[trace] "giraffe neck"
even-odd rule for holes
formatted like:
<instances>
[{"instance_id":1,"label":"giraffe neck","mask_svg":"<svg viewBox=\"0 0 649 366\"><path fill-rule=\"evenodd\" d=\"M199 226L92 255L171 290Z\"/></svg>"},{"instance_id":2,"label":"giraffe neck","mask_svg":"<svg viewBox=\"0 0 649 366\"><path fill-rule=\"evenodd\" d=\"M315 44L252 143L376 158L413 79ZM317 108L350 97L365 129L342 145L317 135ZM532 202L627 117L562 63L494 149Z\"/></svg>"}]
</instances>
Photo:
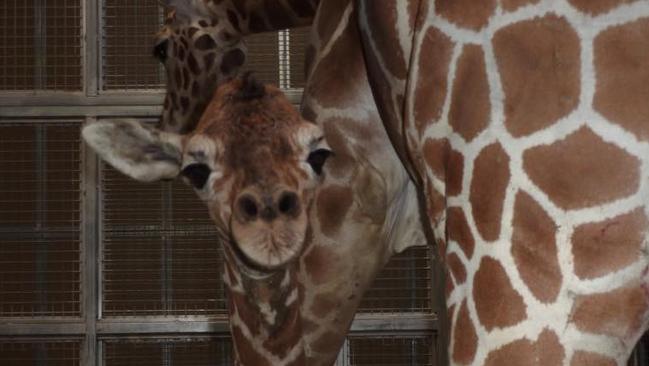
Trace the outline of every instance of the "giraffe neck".
<instances>
[{"instance_id":1,"label":"giraffe neck","mask_svg":"<svg viewBox=\"0 0 649 366\"><path fill-rule=\"evenodd\" d=\"M247 59L247 48L243 37L254 33L274 31L308 25L312 22L319 0L302 1L276 0L253 1L235 0L218 1L208 0L167 0L169 13L166 23L169 27L174 63L167 66L167 94L164 101L160 127L167 131L186 133L193 130L217 86L237 74Z\"/></svg>"},{"instance_id":2,"label":"giraffe neck","mask_svg":"<svg viewBox=\"0 0 649 366\"><path fill-rule=\"evenodd\" d=\"M292 365L296 366L305 364L305 352L302 331L301 307L303 296L297 275L297 264L290 264L285 268L267 273L257 273L252 270L242 270L242 264L234 258L234 254L230 252L226 256L224 280L228 290L230 325L236 352L237 365L256 366Z\"/></svg>"}]
</instances>

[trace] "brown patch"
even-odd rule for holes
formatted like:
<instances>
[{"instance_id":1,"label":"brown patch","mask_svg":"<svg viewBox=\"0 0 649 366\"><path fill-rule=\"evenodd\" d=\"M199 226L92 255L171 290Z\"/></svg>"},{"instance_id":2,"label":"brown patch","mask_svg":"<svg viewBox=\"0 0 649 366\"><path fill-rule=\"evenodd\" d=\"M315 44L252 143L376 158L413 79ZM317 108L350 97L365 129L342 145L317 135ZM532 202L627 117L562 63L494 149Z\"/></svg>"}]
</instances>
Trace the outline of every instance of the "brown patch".
<instances>
[{"instance_id":1,"label":"brown patch","mask_svg":"<svg viewBox=\"0 0 649 366\"><path fill-rule=\"evenodd\" d=\"M594 206L630 195L637 190L640 178L639 161L635 158L616 146L606 142L586 127L583 127L565 138L550 145L538 146L525 151L523 155L523 166L531 180L541 188L552 200L555 204L564 209L575 209Z\"/></svg>"},{"instance_id":2,"label":"brown patch","mask_svg":"<svg viewBox=\"0 0 649 366\"><path fill-rule=\"evenodd\" d=\"M182 88L183 90L187 90L189 88L190 76L188 71L187 68L183 68L183 83Z\"/></svg>"},{"instance_id":3,"label":"brown patch","mask_svg":"<svg viewBox=\"0 0 649 366\"><path fill-rule=\"evenodd\" d=\"M321 324L308 319L305 315L302 319L302 324L303 332L306 334L314 334L321 326ZM319 318L318 321L320 320Z\"/></svg>"},{"instance_id":4,"label":"brown patch","mask_svg":"<svg viewBox=\"0 0 649 366\"><path fill-rule=\"evenodd\" d=\"M599 15L607 12L619 6L624 4L628 4L633 2L636 0L568 0L574 7L583 12L592 15Z\"/></svg>"},{"instance_id":5,"label":"brown patch","mask_svg":"<svg viewBox=\"0 0 649 366\"><path fill-rule=\"evenodd\" d=\"M552 15L516 23L500 30L494 35L493 45L505 95L505 124L510 133L517 137L527 135L552 125L577 107L579 101L580 85L580 45L578 36L565 19Z\"/></svg>"},{"instance_id":6,"label":"brown patch","mask_svg":"<svg viewBox=\"0 0 649 366\"><path fill-rule=\"evenodd\" d=\"M324 107L331 107L342 108L357 103L358 95L364 95L363 92L369 92L364 81L366 78L362 50L359 46L359 35L356 22L350 21L343 32L337 39L330 51L317 65L310 78L308 94L318 96L318 102Z\"/></svg>"},{"instance_id":7,"label":"brown patch","mask_svg":"<svg viewBox=\"0 0 649 366\"><path fill-rule=\"evenodd\" d=\"M423 155L426 162L437 178L445 182L446 194L452 196L460 194L462 189L462 185L464 164L464 158L462 154L452 149L449 145L447 139L439 140L427 139L423 146Z\"/></svg>"},{"instance_id":8,"label":"brown patch","mask_svg":"<svg viewBox=\"0 0 649 366\"><path fill-rule=\"evenodd\" d=\"M537 202L532 199L527 193L520 191L516 196L514 207L512 243L511 251L521 277L529 289L539 301L546 303L554 301L558 295L562 281L562 274L559 266L557 248L555 236L557 227L555 223Z\"/></svg>"},{"instance_id":9,"label":"brown patch","mask_svg":"<svg viewBox=\"0 0 649 366\"><path fill-rule=\"evenodd\" d=\"M316 27L317 33L319 37L320 44L324 46L324 45L328 44L331 38L340 24L342 18L341 15L349 4L349 0L332 0L328 1L321 1L318 13Z\"/></svg>"},{"instance_id":10,"label":"brown patch","mask_svg":"<svg viewBox=\"0 0 649 366\"><path fill-rule=\"evenodd\" d=\"M474 280L473 293L476 308L479 320L489 332L497 327L503 328L514 325L526 318L526 306L521 295L513 288L509 279L504 269L500 263L491 257L484 257L481 261L480 266L475 275Z\"/></svg>"},{"instance_id":11,"label":"brown patch","mask_svg":"<svg viewBox=\"0 0 649 366\"><path fill-rule=\"evenodd\" d=\"M204 28L207 27L208 27L208 23L204 20L201 20L198 22L200 26Z\"/></svg>"},{"instance_id":12,"label":"brown patch","mask_svg":"<svg viewBox=\"0 0 649 366\"><path fill-rule=\"evenodd\" d=\"M216 48L216 44L215 42L209 34L203 34L194 41L194 45L198 50L207 51L205 50L210 50Z\"/></svg>"},{"instance_id":13,"label":"brown patch","mask_svg":"<svg viewBox=\"0 0 649 366\"><path fill-rule=\"evenodd\" d=\"M470 141L478 135L489 123L490 114L489 85L487 79L484 57L484 53L481 47L477 45L465 45L462 53L458 61L456 74L454 79L449 116L449 123L452 127L454 131L461 135L465 140Z\"/></svg>"},{"instance_id":14,"label":"brown patch","mask_svg":"<svg viewBox=\"0 0 649 366\"><path fill-rule=\"evenodd\" d=\"M323 318L326 316L339 305L337 299L336 294L319 294L314 298L313 303L310 309L314 316L318 318Z\"/></svg>"},{"instance_id":15,"label":"brown patch","mask_svg":"<svg viewBox=\"0 0 649 366\"><path fill-rule=\"evenodd\" d=\"M197 31L198 32L201 29L194 27L190 27L188 31L187 32L187 36L188 34L189 38L193 38L193 37Z\"/></svg>"},{"instance_id":16,"label":"brown patch","mask_svg":"<svg viewBox=\"0 0 649 366\"><path fill-rule=\"evenodd\" d=\"M240 49L236 48L227 52L223 57L220 68L221 72L225 74L230 74L241 66L245 61L245 56L244 52Z\"/></svg>"},{"instance_id":17,"label":"brown patch","mask_svg":"<svg viewBox=\"0 0 649 366\"><path fill-rule=\"evenodd\" d=\"M597 84L594 100L594 107L608 119L633 133L640 139L645 141L649 140L649 102L649 65L647 61L649 57L649 18L642 19L622 26L612 27L602 32L595 40L595 67Z\"/></svg>"},{"instance_id":18,"label":"brown patch","mask_svg":"<svg viewBox=\"0 0 649 366\"><path fill-rule=\"evenodd\" d=\"M451 253L446 256L446 262L455 280L456 284L462 284L466 279L466 271L463 264L458 256L454 253Z\"/></svg>"},{"instance_id":19,"label":"brown patch","mask_svg":"<svg viewBox=\"0 0 649 366\"><path fill-rule=\"evenodd\" d=\"M467 306L466 300L463 301L458 314L458 318L453 331L453 335L454 345L452 353L453 362L454 361L460 364L468 364L472 362L475 356L477 349L477 341L478 341L475 328L471 320Z\"/></svg>"},{"instance_id":20,"label":"brown patch","mask_svg":"<svg viewBox=\"0 0 649 366\"><path fill-rule=\"evenodd\" d=\"M239 21L237 14L233 10L229 9L227 11L227 16L229 21L233 27L237 32L241 32ZM238 2L234 2L235 5L240 3Z\"/></svg>"},{"instance_id":21,"label":"brown patch","mask_svg":"<svg viewBox=\"0 0 649 366\"><path fill-rule=\"evenodd\" d=\"M369 1L364 1L364 6L366 13L367 25L371 34L371 39L375 46L375 50L379 54L372 57L380 57L386 67L391 75L399 79L405 79L407 68L405 57L398 34L397 25L397 0L381 0L379 6L374 0Z\"/></svg>"},{"instance_id":22,"label":"brown patch","mask_svg":"<svg viewBox=\"0 0 649 366\"><path fill-rule=\"evenodd\" d=\"M470 188L470 202L477 229L485 240L496 240L500 233L502 212L506 189L509 182L510 175L509 166L509 158L499 143L495 143L484 148L475 159L473 175Z\"/></svg>"},{"instance_id":23,"label":"brown patch","mask_svg":"<svg viewBox=\"0 0 649 366\"><path fill-rule=\"evenodd\" d=\"M192 98L197 99L200 97L200 89L199 85L197 81L195 81L192 83L192 87L191 94Z\"/></svg>"},{"instance_id":24,"label":"brown patch","mask_svg":"<svg viewBox=\"0 0 649 366\"><path fill-rule=\"evenodd\" d=\"M417 83L415 93L414 110L415 125L421 135L427 125L436 121L440 118L444 102L446 98L448 88L447 79L453 44L449 38L436 28L431 27L427 30L420 46L420 51L418 63Z\"/></svg>"},{"instance_id":25,"label":"brown patch","mask_svg":"<svg viewBox=\"0 0 649 366\"><path fill-rule=\"evenodd\" d=\"M626 339L641 326L642 321L648 310L648 300L645 291L642 286L635 286L622 288L605 293L599 294L578 296L575 301L571 316L571 320L579 330L586 332L606 335Z\"/></svg>"},{"instance_id":26,"label":"brown patch","mask_svg":"<svg viewBox=\"0 0 649 366\"><path fill-rule=\"evenodd\" d=\"M320 285L328 281L332 275L334 275L335 268L334 264L341 259L332 250L322 246L315 245L305 256L304 259L305 270L309 275L315 285Z\"/></svg>"},{"instance_id":27,"label":"brown patch","mask_svg":"<svg viewBox=\"0 0 649 366\"><path fill-rule=\"evenodd\" d=\"M177 67L177 68L174 69L174 80L177 88L181 88L182 84L182 73L181 69Z\"/></svg>"},{"instance_id":28,"label":"brown patch","mask_svg":"<svg viewBox=\"0 0 649 366\"><path fill-rule=\"evenodd\" d=\"M427 8L425 3L418 1L408 1L407 7L409 23L410 28L416 32L417 31L416 27L424 21L426 16L426 12Z\"/></svg>"},{"instance_id":29,"label":"brown patch","mask_svg":"<svg viewBox=\"0 0 649 366\"><path fill-rule=\"evenodd\" d=\"M209 53L204 56L204 66L207 71L211 70L214 64L215 58L216 58L216 54L214 53Z\"/></svg>"},{"instance_id":30,"label":"brown patch","mask_svg":"<svg viewBox=\"0 0 649 366\"><path fill-rule=\"evenodd\" d=\"M178 59L181 61L185 61L186 54L186 50L181 45L178 50Z\"/></svg>"},{"instance_id":31,"label":"brown patch","mask_svg":"<svg viewBox=\"0 0 649 366\"><path fill-rule=\"evenodd\" d=\"M501 2L502 6L505 11L512 11L518 9L518 8L526 5L538 3L540 1L538 0L501 0Z\"/></svg>"},{"instance_id":32,"label":"brown patch","mask_svg":"<svg viewBox=\"0 0 649 366\"><path fill-rule=\"evenodd\" d=\"M534 348L535 348L535 353L539 362L538 364L544 366L558 366L563 365L565 354L564 348L555 332L548 329L544 329L539 336Z\"/></svg>"},{"instance_id":33,"label":"brown patch","mask_svg":"<svg viewBox=\"0 0 649 366\"><path fill-rule=\"evenodd\" d=\"M566 355L563 347L560 343L556 333L545 328L539 336L537 341L533 343L527 339L518 340L505 345L489 353L484 366L499 366L503 365L514 366L558 366L563 365L563 359Z\"/></svg>"},{"instance_id":34,"label":"brown patch","mask_svg":"<svg viewBox=\"0 0 649 366\"><path fill-rule=\"evenodd\" d=\"M279 329L273 329L272 336L267 339L263 342L263 347L281 359L284 359L291 350L296 347L302 338L301 318L298 304L294 304L291 309L288 309L288 314L282 314L284 309L280 309L278 322ZM304 353L303 348L300 353Z\"/></svg>"},{"instance_id":35,"label":"brown patch","mask_svg":"<svg viewBox=\"0 0 649 366\"><path fill-rule=\"evenodd\" d=\"M477 30L481 29L488 24L489 19L496 9L496 0L485 0L477 2L473 0L438 0L435 2L436 12L445 18L461 27Z\"/></svg>"},{"instance_id":36,"label":"brown patch","mask_svg":"<svg viewBox=\"0 0 649 366\"><path fill-rule=\"evenodd\" d=\"M253 336L259 335L261 324L261 318L258 309L252 304L250 302L252 298L249 299L246 295L231 291L228 293L230 301L230 311L232 314L234 307L241 320L248 328Z\"/></svg>"},{"instance_id":37,"label":"brown patch","mask_svg":"<svg viewBox=\"0 0 649 366\"><path fill-rule=\"evenodd\" d=\"M475 242L466 218L461 208L457 207L451 207L447 209L446 231L450 240L456 241L463 251L467 258L471 258L474 250Z\"/></svg>"},{"instance_id":38,"label":"brown patch","mask_svg":"<svg viewBox=\"0 0 649 366\"><path fill-rule=\"evenodd\" d=\"M189 107L189 98L183 96L180 98L180 102L182 113L186 115Z\"/></svg>"},{"instance_id":39,"label":"brown patch","mask_svg":"<svg viewBox=\"0 0 649 366\"><path fill-rule=\"evenodd\" d=\"M605 356L590 352L580 351L576 351L571 359L570 366L617 366L617 362L613 359Z\"/></svg>"},{"instance_id":40,"label":"brown patch","mask_svg":"<svg viewBox=\"0 0 649 366\"><path fill-rule=\"evenodd\" d=\"M193 54L193 53L190 52L188 56L187 62L192 74L197 75L201 74L200 73L200 68L196 59Z\"/></svg>"},{"instance_id":41,"label":"brown patch","mask_svg":"<svg viewBox=\"0 0 649 366\"><path fill-rule=\"evenodd\" d=\"M576 228L572 237L572 251L574 259L575 274L582 279L590 279L605 275L612 272L623 268L639 259L646 235L648 223L648 219L644 212L642 207L631 212L601 222L585 224Z\"/></svg>"},{"instance_id":42,"label":"brown patch","mask_svg":"<svg viewBox=\"0 0 649 366\"><path fill-rule=\"evenodd\" d=\"M261 355L257 352L255 348L250 342L243 334L238 327L232 327L232 334L234 346L237 355L237 359L241 365L249 365L268 366L272 365Z\"/></svg>"},{"instance_id":43,"label":"brown patch","mask_svg":"<svg viewBox=\"0 0 649 366\"><path fill-rule=\"evenodd\" d=\"M316 204L318 208L318 219L322 232L329 237L335 236L340 228L345 219L347 212L351 208L353 200L352 191L350 188L336 185L331 185L319 191L316 198Z\"/></svg>"}]
</instances>

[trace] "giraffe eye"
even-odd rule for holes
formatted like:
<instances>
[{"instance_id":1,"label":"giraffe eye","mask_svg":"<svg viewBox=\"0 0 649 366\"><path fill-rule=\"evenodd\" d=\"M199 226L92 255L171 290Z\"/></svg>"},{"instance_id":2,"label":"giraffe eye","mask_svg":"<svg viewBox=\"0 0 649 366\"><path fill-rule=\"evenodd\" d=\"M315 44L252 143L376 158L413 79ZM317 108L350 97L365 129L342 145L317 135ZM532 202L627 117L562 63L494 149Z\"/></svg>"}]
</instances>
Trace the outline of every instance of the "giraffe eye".
<instances>
[{"instance_id":1,"label":"giraffe eye","mask_svg":"<svg viewBox=\"0 0 649 366\"><path fill-rule=\"evenodd\" d=\"M153 56L161 62L164 63L166 60L167 56L168 40L164 40L156 45L155 46L153 50Z\"/></svg>"},{"instance_id":2,"label":"giraffe eye","mask_svg":"<svg viewBox=\"0 0 649 366\"><path fill-rule=\"evenodd\" d=\"M192 186L193 186L197 189L202 189L205 185L211 173L210 167L205 164L201 163L188 164L182 171L181 174L188 179Z\"/></svg>"},{"instance_id":3,"label":"giraffe eye","mask_svg":"<svg viewBox=\"0 0 649 366\"><path fill-rule=\"evenodd\" d=\"M322 174L322 170L323 166L326 161L333 153L333 152L327 149L321 148L316 150L315 150L310 153L307 158L307 162L318 175Z\"/></svg>"}]
</instances>

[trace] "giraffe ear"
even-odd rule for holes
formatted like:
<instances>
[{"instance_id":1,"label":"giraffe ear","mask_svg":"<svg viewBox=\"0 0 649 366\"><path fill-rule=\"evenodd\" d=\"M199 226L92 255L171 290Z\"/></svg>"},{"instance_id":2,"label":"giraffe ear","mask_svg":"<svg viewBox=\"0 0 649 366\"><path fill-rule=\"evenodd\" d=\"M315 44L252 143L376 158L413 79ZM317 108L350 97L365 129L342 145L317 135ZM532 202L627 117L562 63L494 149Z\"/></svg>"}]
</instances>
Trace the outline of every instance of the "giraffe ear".
<instances>
[{"instance_id":1,"label":"giraffe ear","mask_svg":"<svg viewBox=\"0 0 649 366\"><path fill-rule=\"evenodd\" d=\"M90 124L83 128L82 135L87 144L102 158L109 164L126 175L140 181L148 182L174 178L178 176L182 161L182 135L164 132L148 126L132 119L104 121Z\"/></svg>"}]
</instances>

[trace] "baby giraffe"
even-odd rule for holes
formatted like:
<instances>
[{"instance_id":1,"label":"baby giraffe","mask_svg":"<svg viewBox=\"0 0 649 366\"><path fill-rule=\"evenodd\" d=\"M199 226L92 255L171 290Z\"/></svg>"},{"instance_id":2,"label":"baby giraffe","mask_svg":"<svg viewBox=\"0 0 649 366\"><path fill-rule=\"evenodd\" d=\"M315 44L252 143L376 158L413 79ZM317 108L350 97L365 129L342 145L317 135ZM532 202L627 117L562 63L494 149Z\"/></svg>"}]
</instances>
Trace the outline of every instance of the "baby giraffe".
<instances>
[{"instance_id":1,"label":"baby giraffe","mask_svg":"<svg viewBox=\"0 0 649 366\"><path fill-rule=\"evenodd\" d=\"M305 361L300 310L303 288L297 282L298 258L308 243L308 208L323 175L323 165L331 153L318 126L303 119L280 90L270 85L264 85L247 75L220 85L194 130L186 135L164 132L132 120L114 120L91 124L82 129L83 138L106 162L125 174L139 181L155 181L182 177L206 204L217 229L225 254L224 280L228 288L230 324L236 347L237 365L300 365Z\"/></svg>"}]
</instances>

